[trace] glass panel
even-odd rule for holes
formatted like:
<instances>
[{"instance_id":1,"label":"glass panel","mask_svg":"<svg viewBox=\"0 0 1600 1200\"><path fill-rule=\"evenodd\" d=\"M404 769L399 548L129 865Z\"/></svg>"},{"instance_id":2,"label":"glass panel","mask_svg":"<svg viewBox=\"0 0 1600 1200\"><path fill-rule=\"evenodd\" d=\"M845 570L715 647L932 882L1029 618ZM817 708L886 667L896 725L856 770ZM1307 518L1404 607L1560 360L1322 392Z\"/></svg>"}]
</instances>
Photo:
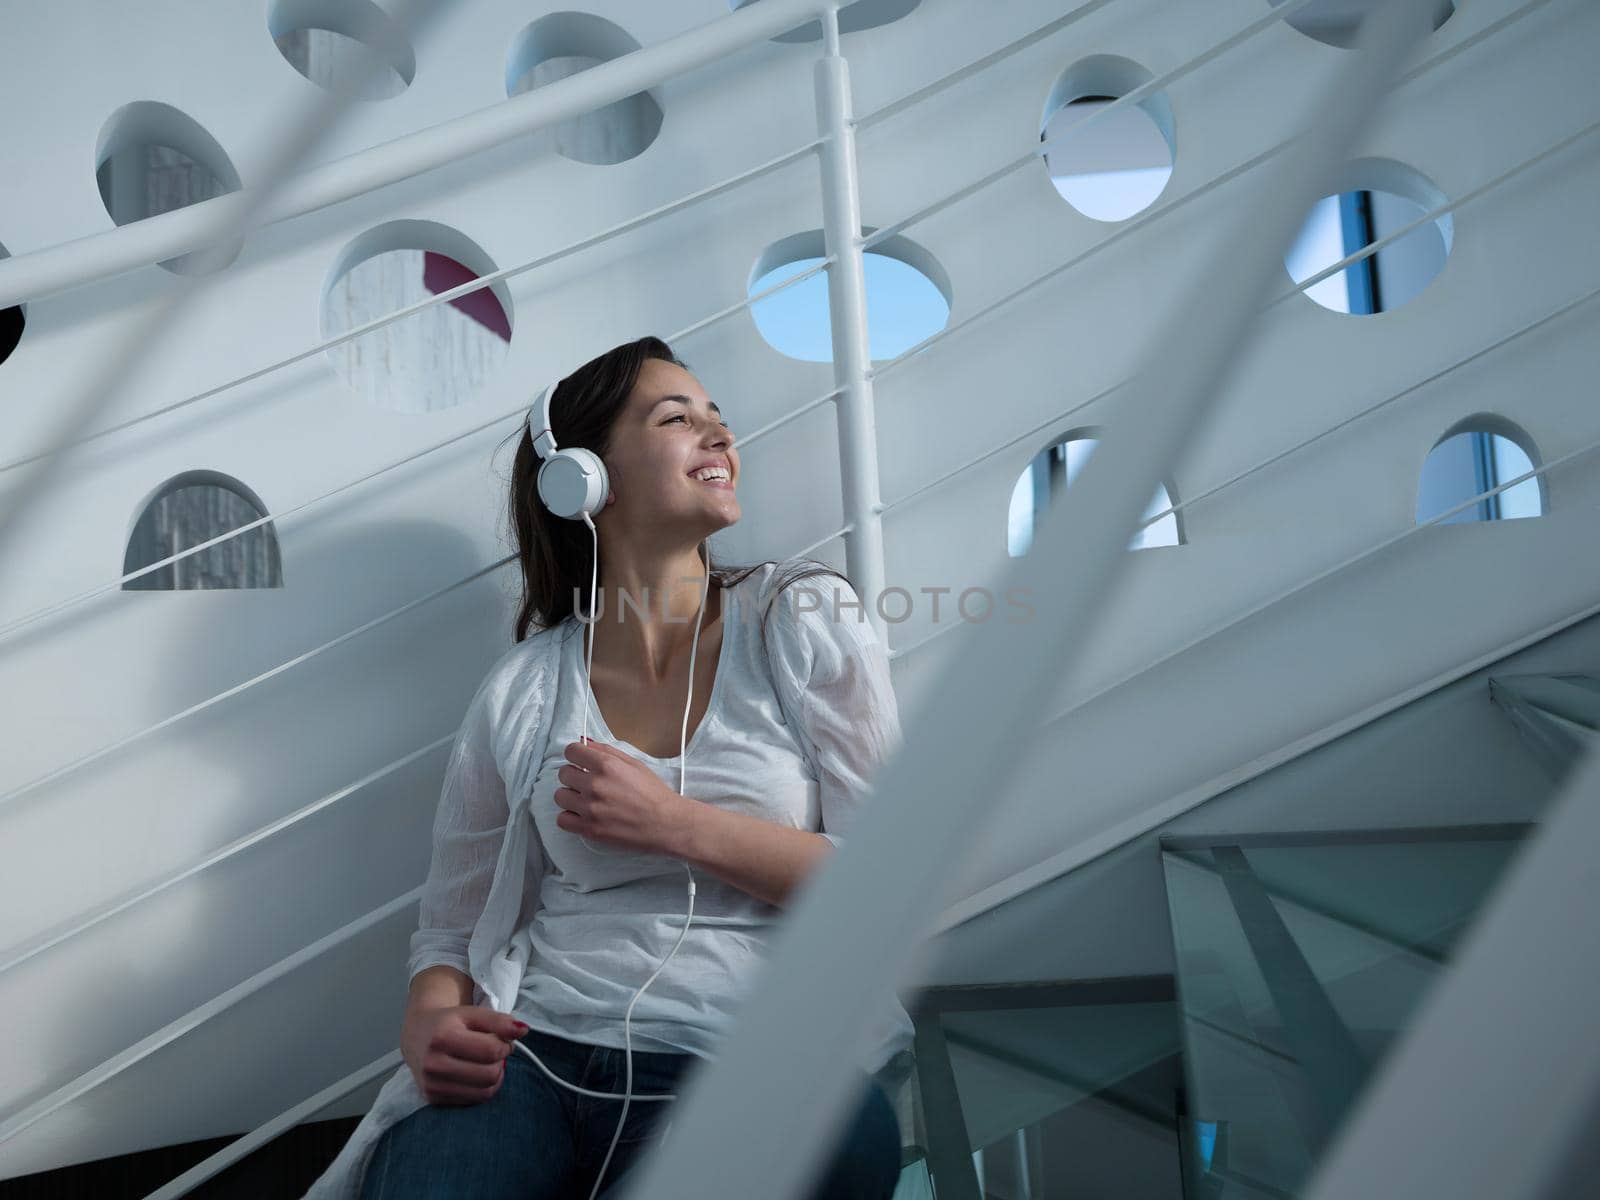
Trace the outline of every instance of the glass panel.
<instances>
[{"instance_id":1,"label":"glass panel","mask_svg":"<svg viewBox=\"0 0 1600 1200\"><path fill-rule=\"evenodd\" d=\"M1449 963L1460 939L1520 846L1523 830L1500 827L1467 837L1444 833L1389 841L1285 839L1276 845L1249 838L1246 845L1162 852L1177 963L1188 1109L1183 1128L1184 1170L1187 1196L1297 1196L1358 1092L1339 1088L1338 1068L1363 1085Z\"/></svg>"}]
</instances>

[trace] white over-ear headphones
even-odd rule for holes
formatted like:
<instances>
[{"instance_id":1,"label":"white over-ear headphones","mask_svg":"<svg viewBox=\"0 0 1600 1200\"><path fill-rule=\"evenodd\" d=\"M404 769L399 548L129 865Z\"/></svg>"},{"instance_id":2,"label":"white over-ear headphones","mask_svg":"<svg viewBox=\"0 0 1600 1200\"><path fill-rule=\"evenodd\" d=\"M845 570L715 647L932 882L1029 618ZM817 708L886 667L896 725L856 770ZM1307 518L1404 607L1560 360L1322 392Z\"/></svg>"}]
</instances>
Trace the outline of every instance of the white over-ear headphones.
<instances>
[{"instance_id":1,"label":"white over-ear headphones","mask_svg":"<svg viewBox=\"0 0 1600 1200\"><path fill-rule=\"evenodd\" d=\"M609 489L607 470L598 455L584 448L557 449L551 422L551 400L559 381L544 389L538 407L542 420L540 428L534 432L533 448L542 461L535 480L539 497L548 510L560 517L578 519L596 514L604 507Z\"/></svg>"}]
</instances>

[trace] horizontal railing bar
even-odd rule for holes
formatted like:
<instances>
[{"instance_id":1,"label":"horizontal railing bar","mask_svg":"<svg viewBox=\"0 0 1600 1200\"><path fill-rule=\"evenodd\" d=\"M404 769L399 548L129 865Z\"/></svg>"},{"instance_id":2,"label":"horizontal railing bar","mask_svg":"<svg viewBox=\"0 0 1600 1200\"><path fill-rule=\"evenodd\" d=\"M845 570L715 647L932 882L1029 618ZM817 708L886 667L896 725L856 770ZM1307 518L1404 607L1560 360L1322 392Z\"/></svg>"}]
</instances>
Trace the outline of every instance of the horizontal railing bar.
<instances>
[{"instance_id":1,"label":"horizontal railing bar","mask_svg":"<svg viewBox=\"0 0 1600 1200\"><path fill-rule=\"evenodd\" d=\"M174 725L189 717L295 667L352 639L466 585L514 560L516 555L508 555L463 578L390 610L313 648L165 718L110 743L0 795L1 808L34 790L143 739L151 734Z\"/></svg>"},{"instance_id":2,"label":"horizontal railing bar","mask_svg":"<svg viewBox=\"0 0 1600 1200\"><path fill-rule=\"evenodd\" d=\"M866 250L912 225L987 187L1031 162L1063 147L1089 125L1141 102L1173 82L1209 63L1227 51L1277 23L1314 0L1289 0L1251 24L1163 75L1154 78L1082 117L1049 141L1043 143L985 176L929 204L865 239L861 247Z\"/></svg>"},{"instance_id":3,"label":"horizontal railing bar","mask_svg":"<svg viewBox=\"0 0 1600 1200\"><path fill-rule=\"evenodd\" d=\"M1372 242L1299 282L1274 298L1266 307L1270 308L1338 274L1356 263L1376 255L1379 251L1500 186L1520 174L1538 165L1600 129L1600 121L1595 121L1465 193L1439 204L1381 238Z\"/></svg>"},{"instance_id":4,"label":"horizontal railing bar","mask_svg":"<svg viewBox=\"0 0 1600 1200\"><path fill-rule=\"evenodd\" d=\"M48 933L0 964L0 975L136 906L278 834L434 751L451 744L457 735L452 732L402 756L295 811L269 823L134 892L82 915L70 927Z\"/></svg>"},{"instance_id":5,"label":"horizontal railing bar","mask_svg":"<svg viewBox=\"0 0 1600 1200\"><path fill-rule=\"evenodd\" d=\"M31 612L0 627L0 640L35 622L104 594L118 590L126 583L267 524L277 522L320 504L342 493L471 437L505 421L526 416L526 406L519 406L342 484L332 490L275 513L267 514L98 585ZM718 320L826 268L836 259L830 255L813 267L763 291L719 314ZM838 395L840 389L836 388L822 396L803 403L791 415L797 416ZM738 439L742 449L786 422L781 418L751 435ZM682 335L674 332L666 340L679 341Z\"/></svg>"},{"instance_id":6,"label":"horizontal railing bar","mask_svg":"<svg viewBox=\"0 0 1600 1200\"><path fill-rule=\"evenodd\" d=\"M882 364L872 368L868 375L875 379L970 326L980 319L1102 252L1142 229L1286 151L1293 143L1293 139L1285 139L1174 199L1151 208L1119 225L1117 229L1087 249L957 322L948 325ZM1525 4L1471 36L1447 48L1404 75L1396 86L1396 90L1495 35L1532 12L1547 5L1552 0L1530 0ZM903 224L897 223L878 233L905 228Z\"/></svg>"},{"instance_id":7,"label":"horizontal railing bar","mask_svg":"<svg viewBox=\"0 0 1600 1200\"><path fill-rule=\"evenodd\" d=\"M240 1137L188 1169L154 1192L148 1194L143 1200L176 1200L246 1157L257 1149L299 1125L318 1112L376 1079L393 1071L403 1060L399 1050L394 1050L358 1069Z\"/></svg>"},{"instance_id":8,"label":"horizontal railing bar","mask_svg":"<svg viewBox=\"0 0 1600 1200\"><path fill-rule=\"evenodd\" d=\"M213 397L310 358L434 306L449 303L468 294L590 248L796 161L827 140L825 136L731 178L677 199L522 264L481 276L373 319L264 366L183 399L71 441L52 451L39 452L0 464L1 473L92 442ZM801 282L835 260L831 255L822 262L690 328L691 333L785 288Z\"/></svg>"},{"instance_id":9,"label":"horizontal railing bar","mask_svg":"<svg viewBox=\"0 0 1600 1200\"><path fill-rule=\"evenodd\" d=\"M0 1145L4 1143L106 1082L158 1052L194 1029L220 1015L334 947L342 944L419 900L424 888L420 886L411 890L283 958L166 1025L30 1105L0 1123Z\"/></svg>"},{"instance_id":10,"label":"horizontal railing bar","mask_svg":"<svg viewBox=\"0 0 1600 1200\"><path fill-rule=\"evenodd\" d=\"M764 0L716 18L699 27L478 110L306 170L290 180L250 223L253 228L274 224L377 190L645 91L781 33L837 5L826 0ZM244 211L256 189L245 188L129 224L0 261L0 309L166 260L194 250L224 212Z\"/></svg>"}]
</instances>

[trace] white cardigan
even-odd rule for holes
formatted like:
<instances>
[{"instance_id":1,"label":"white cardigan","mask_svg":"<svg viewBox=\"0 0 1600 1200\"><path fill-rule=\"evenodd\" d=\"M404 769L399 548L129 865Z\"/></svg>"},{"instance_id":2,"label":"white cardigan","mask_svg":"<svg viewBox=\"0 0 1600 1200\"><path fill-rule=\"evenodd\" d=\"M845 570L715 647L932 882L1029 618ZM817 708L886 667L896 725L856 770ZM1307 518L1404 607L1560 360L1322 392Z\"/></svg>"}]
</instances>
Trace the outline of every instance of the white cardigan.
<instances>
[{"instance_id":1,"label":"white cardigan","mask_svg":"<svg viewBox=\"0 0 1600 1200\"><path fill-rule=\"evenodd\" d=\"M484 872L469 870L465 860L497 831L455 826L463 812L441 803L434 828L434 861L421 901L422 927L413 939L413 975L427 965L464 960L475 985L472 1003L508 1013L515 1000L529 956L528 920L520 919L531 816L527 804L518 804L500 831L500 847L486 892L480 887ZM549 728L543 712L555 678L560 625L531 634L495 662L470 704L446 771L446 781L459 780L462 755L478 722L486 722L508 795L526 795L541 764ZM358 1200L366 1168L380 1136L395 1124L427 1104L408 1064L402 1063L382 1087L372 1105L331 1164L305 1194L304 1200ZM518 741L517 730L532 731L532 754L506 754ZM508 694L504 684L513 677L528 685L517 695ZM471 928L466 941L443 930ZM453 858L462 863L459 875L448 870Z\"/></svg>"},{"instance_id":2,"label":"white cardigan","mask_svg":"<svg viewBox=\"0 0 1600 1200\"><path fill-rule=\"evenodd\" d=\"M516 1002L531 953L529 930L540 897L526 885L530 837L537 837L529 803L517 802L496 814L460 801L500 788L507 797L529 797L546 753L551 723L550 701L559 678L563 625L533 633L497 659L471 700L453 748L433 831L433 856L420 904L418 931L412 936L409 975L441 962L464 970L474 981L473 1003L509 1013ZM772 616L775 652L774 689L792 727L807 733L802 743L810 762L831 771L830 779L858 795L879 758L898 744L900 733L886 654L871 625L844 606L859 600L846 584L827 576L805 582L830 596L818 612L799 612L787 589ZM303 1200L358 1200L365 1171L378 1140L390 1127L427 1104L407 1063L399 1065L339 1153ZM878 1079L891 1094L906 1140L921 1142L909 1050L901 1050L879 1070ZM774 577L794 560L758 569L757 609L764 609ZM833 686L845 711L815 703ZM837 586L842 616L835 621L830 600ZM832 744L818 754L817 735Z\"/></svg>"}]
</instances>

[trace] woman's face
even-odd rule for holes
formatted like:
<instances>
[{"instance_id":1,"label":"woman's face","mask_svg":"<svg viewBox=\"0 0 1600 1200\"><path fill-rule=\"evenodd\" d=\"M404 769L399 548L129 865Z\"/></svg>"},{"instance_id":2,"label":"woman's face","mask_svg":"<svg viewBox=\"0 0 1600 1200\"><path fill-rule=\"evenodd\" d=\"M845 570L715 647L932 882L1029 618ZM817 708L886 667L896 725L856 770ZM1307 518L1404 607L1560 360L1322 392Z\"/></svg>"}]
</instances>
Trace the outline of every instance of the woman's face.
<instances>
[{"instance_id":1,"label":"woman's face","mask_svg":"<svg viewBox=\"0 0 1600 1200\"><path fill-rule=\"evenodd\" d=\"M660 359L646 359L628 401L612 426L605 460L612 494L595 522L608 521L651 537L666 533L697 543L717 530L735 523L741 515L735 492L740 469L733 433L692 374L683 368ZM722 468L727 478L702 481L695 474L706 466Z\"/></svg>"}]
</instances>

